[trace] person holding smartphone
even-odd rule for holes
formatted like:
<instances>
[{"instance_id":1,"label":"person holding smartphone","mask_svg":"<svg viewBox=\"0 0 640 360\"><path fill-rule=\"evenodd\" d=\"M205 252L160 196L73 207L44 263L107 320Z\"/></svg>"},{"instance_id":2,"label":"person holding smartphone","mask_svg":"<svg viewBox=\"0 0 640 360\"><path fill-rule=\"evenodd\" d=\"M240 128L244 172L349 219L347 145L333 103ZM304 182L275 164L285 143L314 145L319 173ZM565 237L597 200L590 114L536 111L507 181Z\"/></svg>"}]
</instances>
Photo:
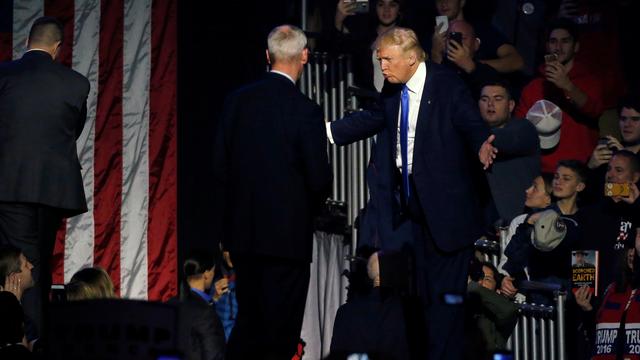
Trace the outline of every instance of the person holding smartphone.
<instances>
[{"instance_id":1,"label":"person holding smartphone","mask_svg":"<svg viewBox=\"0 0 640 360\"><path fill-rule=\"evenodd\" d=\"M484 42L482 49L478 48L477 60L491 67L498 72L503 74L512 73L522 69L524 65L524 61L515 47L509 43L505 36L498 31L494 26L486 22L474 22L473 26L480 39ZM436 9L439 16L446 16L448 20L450 29L451 22L455 21L466 20L463 12L466 0L436 0ZM432 35L431 54L434 61L440 63L441 61L440 57L447 46L447 33L444 29L444 24L437 24Z\"/></svg>"},{"instance_id":2,"label":"person holding smartphone","mask_svg":"<svg viewBox=\"0 0 640 360\"><path fill-rule=\"evenodd\" d=\"M449 23L447 33L447 42L442 54L438 56L434 53L433 58L434 62L446 64L454 68L467 84L474 98L478 99L480 95L480 91L485 83L494 82L501 77L496 70L490 66L478 60L476 56L477 52L480 47L481 41L476 35L474 28L471 24L463 20L454 20Z\"/></svg>"},{"instance_id":3,"label":"person holding smartphone","mask_svg":"<svg viewBox=\"0 0 640 360\"><path fill-rule=\"evenodd\" d=\"M618 124L621 135L621 140L609 135L599 138L597 146L594 148L588 163L591 173L589 180L594 185L588 195L588 200L595 202L602 198L603 194L602 190L605 182L605 175L607 171L607 165L616 151L624 149L636 154L640 153L640 96L637 94L629 94L622 98L617 106Z\"/></svg>"},{"instance_id":4,"label":"person holding smartphone","mask_svg":"<svg viewBox=\"0 0 640 360\"><path fill-rule=\"evenodd\" d=\"M551 102L559 107L562 111L562 122L560 130L560 139L556 147L544 151L542 155L542 172L551 173L555 171L558 161L565 159L575 159L586 163L597 142L598 136L598 119L604 109L601 83L583 63L575 60L576 55L580 48L577 31L575 25L566 19L559 19L551 24L548 29L547 42L547 52L556 56L548 58L548 63L541 65L538 77L534 79L523 89L520 100L515 111L516 116L525 117L527 113L536 102L543 99Z\"/></svg>"},{"instance_id":5,"label":"person holding smartphone","mask_svg":"<svg viewBox=\"0 0 640 360\"><path fill-rule=\"evenodd\" d=\"M604 187L599 188L602 194L597 202L582 208L578 215L584 237L582 249L598 250L600 259L599 282L605 286L613 281L616 268L616 260L624 249L625 243L633 238L636 230L640 225L640 206L638 184L640 180L640 160L637 155L627 150L621 150L614 153L607 165L607 170L604 178L604 182L628 186L629 191L628 196L604 196Z\"/></svg>"},{"instance_id":6,"label":"person holding smartphone","mask_svg":"<svg viewBox=\"0 0 640 360\"><path fill-rule=\"evenodd\" d=\"M370 90L381 91L384 81L383 75L375 56L374 42L378 35L403 22L403 16L404 0L372 0L372 11L368 13L358 12L358 2L351 0L338 0L336 7L332 40L335 52L349 54L353 57L354 82L358 86Z\"/></svg>"}]
</instances>

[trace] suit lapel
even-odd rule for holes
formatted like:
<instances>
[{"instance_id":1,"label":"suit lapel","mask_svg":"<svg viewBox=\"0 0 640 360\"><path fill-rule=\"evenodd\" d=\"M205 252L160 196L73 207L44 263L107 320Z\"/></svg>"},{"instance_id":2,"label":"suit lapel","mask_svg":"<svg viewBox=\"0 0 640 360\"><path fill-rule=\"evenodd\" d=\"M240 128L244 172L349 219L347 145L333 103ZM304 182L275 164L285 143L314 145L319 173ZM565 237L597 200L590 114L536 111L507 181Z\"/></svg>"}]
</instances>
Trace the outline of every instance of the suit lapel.
<instances>
[{"instance_id":1,"label":"suit lapel","mask_svg":"<svg viewBox=\"0 0 640 360\"><path fill-rule=\"evenodd\" d=\"M414 141L414 164L416 163L415 159L417 153L420 153L423 144L426 140L427 128L427 122L431 119L433 91L432 81L432 68L427 64L427 73L421 99L416 126L416 135Z\"/></svg>"},{"instance_id":2,"label":"suit lapel","mask_svg":"<svg viewBox=\"0 0 640 360\"><path fill-rule=\"evenodd\" d=\"M385 100L389 102L385 108L387 111L386 117L388 122L387 126L388 126L392 148L392 157L395 167L395 161L397 154L398 128L399 111L400 101L400 91L398 91L393 95Z\"/></svg>"}]
</instances>

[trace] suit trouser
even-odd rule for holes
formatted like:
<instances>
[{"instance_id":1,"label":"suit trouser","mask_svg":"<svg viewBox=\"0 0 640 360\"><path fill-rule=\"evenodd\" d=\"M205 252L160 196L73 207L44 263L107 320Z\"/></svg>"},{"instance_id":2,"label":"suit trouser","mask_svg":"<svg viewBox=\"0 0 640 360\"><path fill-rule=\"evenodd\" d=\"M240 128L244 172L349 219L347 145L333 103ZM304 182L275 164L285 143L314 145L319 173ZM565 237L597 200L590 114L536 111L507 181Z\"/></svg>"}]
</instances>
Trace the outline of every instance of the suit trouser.
<instances>
[{"instance_id":1,"label":"suit trouser","mask_svg":"<svg viewBox=\"0 0 640 360\"><path fill-rule=\"evenodd\" d=\"M57 231L63 218L58 210L47 206L37 204L0 202L0 244L8 244L20 248L23 254L33 264L32 275L35 282L34 287L26 291L23 295L22 303L26 316L34 321L38 332L41 336L43 332L44 306L48 301L48 296L51 283L51 259Z\"/></svg>"},{"instance_id":2,"label":"suit trouser","mask_svg":"<svg viewBox=\"0 0 640 360\"><path fill-rule=\"evenodd\" d=\"M230 337L227 349L227 359L291 359L296 352L302 326L310 273L310 264L306 262L258 256L246 257L232 255L236 277L236 291L238 310L236 321Z\"/></svg>"},{"instance_id":3,"label":"suit trouser","mask_svg":"<svg viewBox=\"0 0 640 360\"><path fill-rule=\"evenodd\" d=\"M468 267L473 254L473 249L471 245L462 249L450 252L444 252L437 247L425 220L425 216L417 196L412 196L408 203L408 213L412 226L414 242L415 266L415 284L417 293L423 305L428 342L426 351L429 360L450 359L454 360L463 358L465 349L464 318L464 303L456 304L454 300L463 298L466 293ZM411 178L412 194L417 194L415 186Z\"/></svg>"}]
</instances>

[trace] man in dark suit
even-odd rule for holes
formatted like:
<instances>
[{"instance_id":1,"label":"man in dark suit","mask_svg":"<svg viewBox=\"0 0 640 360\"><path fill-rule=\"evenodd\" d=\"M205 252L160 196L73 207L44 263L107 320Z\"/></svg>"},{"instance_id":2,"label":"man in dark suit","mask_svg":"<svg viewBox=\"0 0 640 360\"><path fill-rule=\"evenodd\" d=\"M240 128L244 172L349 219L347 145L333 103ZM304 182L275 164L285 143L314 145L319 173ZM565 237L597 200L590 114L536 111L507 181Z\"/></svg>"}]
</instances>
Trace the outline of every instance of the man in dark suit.
<instances>
[{"instance_id":1,"label":"man in dark suit","mask_svg":"<svg viewBox=\"0 0 640 360\"><path fill-rule=\"evenodd\" d=\"M267 57L273 69L261 80L241 89L228 98L217 134L215 160L216 228L220 230L224 248L231 254L237 275L236 290L238 305L237 321L229 340L228 359L289 359L295 354L301 328L309 280L310 264L312 253L313 216L320 207L328 194L332 178L326 150L326 137L321 109L297 89L295 83L301 74L308 57L305 34L295 27L286 25L275 28L269 35Z\"/></svg>"},{"instance_id":2,"label":"man in dark suit","mask_svg":"<svg viewBox=\"0 0 640 360\"><path fill-rule=\"evenodd\" d=\"M55 62L62 45L63 34L61 24L54 18L44 17L36 20L31 28L27 45L28 49L21 59L0 65L0 242L19 247L34 266L33 273L38 285L25 295L25 312L36 321L40 320L41 301L47 299L51 278L49 264L57 230L63 217L70 216L85 212L87 208L76 148L76 140L82 131L86 116L86 100L89 90L89 81L78 73Z\"/></svg>"},{"instance_id":3,"label":"man in dark suit","mask_svg":"<svg viewBox=\"0 0 640 360\"><path fill-rule=\"evenodd\" d=\"M468 153L475 151L486 168L491 164L497 151L491 144L494 138L480 117L477 109L464 83L452 72L437 64L425 63L425 54L412 30L397 27L380 36L377 41L377 53L386 82L382 92L380 110L354 113L341 120L329 124L328 133L336 144L347 144L377 134L375 159L377 168L376 185L379 207L393 210L393 216L388 217L397 227L408 220L412 225L415 265L416 289L424 304L428 335L427 351L430 359L462 359L463 314L462 306L449 304L445 294L461 295L465 293L468 264L472 254L472 243L480 233L480 216L475 203L470 178L471 166Z\"/></svg>"}]
</instances>

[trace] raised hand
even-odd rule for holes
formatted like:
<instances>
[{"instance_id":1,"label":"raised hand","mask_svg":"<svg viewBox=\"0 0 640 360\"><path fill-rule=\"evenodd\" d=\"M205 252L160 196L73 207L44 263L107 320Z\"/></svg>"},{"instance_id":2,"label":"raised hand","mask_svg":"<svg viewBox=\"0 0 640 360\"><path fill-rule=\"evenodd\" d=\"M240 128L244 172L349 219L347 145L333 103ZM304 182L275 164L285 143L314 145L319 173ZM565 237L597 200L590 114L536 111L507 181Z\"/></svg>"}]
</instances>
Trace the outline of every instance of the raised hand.
<instances>
[{"instance_id":1,"label":"raised hand","mask_svg":"<svg viewBox=\"0 0 640 360\"><path fill-rule=\"evenodd\" d=\"M495 135L491 134L487 139L482 145L478 153L479 159L482 164L484 170L488 169L492 164L499 150L493 146L492 143L495 139Z\"/></svg>"}]
</instances>

